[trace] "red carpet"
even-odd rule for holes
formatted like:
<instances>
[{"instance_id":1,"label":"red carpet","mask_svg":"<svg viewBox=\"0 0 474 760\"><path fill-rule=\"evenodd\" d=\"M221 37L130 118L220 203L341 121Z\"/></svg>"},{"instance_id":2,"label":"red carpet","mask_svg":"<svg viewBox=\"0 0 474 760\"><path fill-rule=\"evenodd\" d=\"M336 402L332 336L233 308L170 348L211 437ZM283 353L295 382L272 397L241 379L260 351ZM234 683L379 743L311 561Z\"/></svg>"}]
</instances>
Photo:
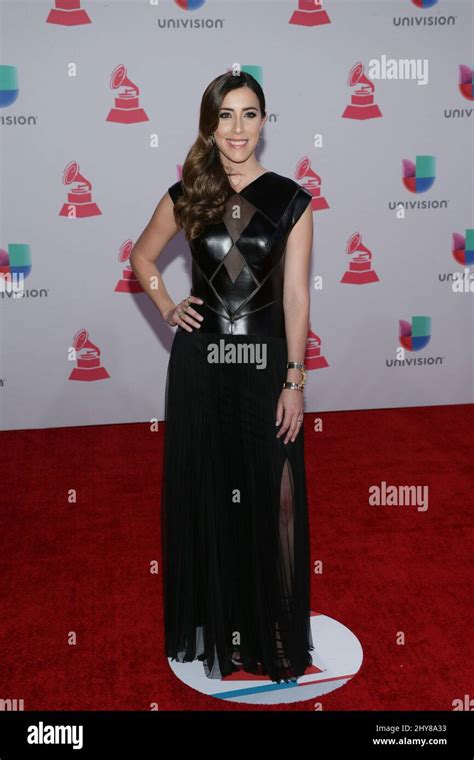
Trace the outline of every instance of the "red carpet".
<instances>
[{"instance_id":1,"label":"red carpet","mask_svg":"<svg viewBox=\"0 0 474 760\"><path fill-rule=\"evenodd\" d=\"M2 619L0 634L0 699L24 699L24 710L150 710L156 703L159 710L276 710L280 707L249 707L202 696L176 680L163 653L161 575L149 572L153 562L160 563L160 487L164 424L156 434L146 424L3 432L2 505L0 516ZM473 406L451 406L322 414L324 432L313 432L314 413L305 415L306 461L310 506L313 561L322 560L323 575L313 575L312 610L336 618L358 636L364 651L363 667L350 683L320 699L324 710L452 710L452 701L471 693L474 681L472 580L473 576ZM367 489L384 481L391 485L429 486L429 507L419 512L415 506L369 506ZM313 702L299 702L286 709L314 710ZM401 631L405 637L404 646L397 643Z\"/></svg>"}]
</instances>

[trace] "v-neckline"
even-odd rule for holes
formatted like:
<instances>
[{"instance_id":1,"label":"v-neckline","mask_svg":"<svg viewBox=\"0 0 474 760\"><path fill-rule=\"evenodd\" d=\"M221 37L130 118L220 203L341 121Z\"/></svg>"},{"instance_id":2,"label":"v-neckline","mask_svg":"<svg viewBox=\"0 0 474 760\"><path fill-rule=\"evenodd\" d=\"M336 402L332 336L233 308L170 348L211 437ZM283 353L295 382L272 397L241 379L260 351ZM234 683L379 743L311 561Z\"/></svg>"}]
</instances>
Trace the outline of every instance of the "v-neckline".
<instances>
[{"instance_id":1,"label":"v-neckline","mask_svg":"<svg viewBox=\"0 0 474 760\"><path fill-rule=\"evenodd\" d=\"M272 173L269 169L258 176L239 191L234 190L234 189L231 185L231 187L235 194L240 194L246 190L254 184L260 179L264 176Z\"/></svg>"}]
</instances>

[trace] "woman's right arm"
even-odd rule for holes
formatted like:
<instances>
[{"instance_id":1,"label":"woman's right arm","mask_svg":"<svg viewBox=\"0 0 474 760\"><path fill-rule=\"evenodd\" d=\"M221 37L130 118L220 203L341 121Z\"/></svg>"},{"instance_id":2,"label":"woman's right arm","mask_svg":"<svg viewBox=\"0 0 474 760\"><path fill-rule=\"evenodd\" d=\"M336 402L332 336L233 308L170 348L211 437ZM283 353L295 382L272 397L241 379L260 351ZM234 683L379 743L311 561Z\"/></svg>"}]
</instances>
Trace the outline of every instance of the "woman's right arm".
<instances>
[{"instance_id":1,"label":"woman's right arm","mask_svg":"<svg viewBox=\"0 0 474 760\"><path fill-rule=\"evenodd\" d=\"M191 315L199 316L192 307L188 307L186 314L188 325L174 312L177 308L166 289L161 275L156 265L156 261L168 243L176 236L180 229L174 217L173 202L167 190L160 200L149 222L134 245L130 258L130 265L142 287L158 309L165 320L172 326L179 324L189 330L189 325L200 326L199 321L192 320ZM191 300L202 301L191 296Z\"/></svg>"}]
</instances>

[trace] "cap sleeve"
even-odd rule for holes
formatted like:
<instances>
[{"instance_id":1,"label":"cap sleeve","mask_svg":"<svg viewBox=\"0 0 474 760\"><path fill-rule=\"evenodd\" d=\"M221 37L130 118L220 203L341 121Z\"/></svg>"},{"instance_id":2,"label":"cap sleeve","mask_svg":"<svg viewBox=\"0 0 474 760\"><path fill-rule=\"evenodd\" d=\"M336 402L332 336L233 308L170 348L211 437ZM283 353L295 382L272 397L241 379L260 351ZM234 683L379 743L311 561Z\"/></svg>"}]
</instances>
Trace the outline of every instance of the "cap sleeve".
<instances>
[{"instance_id":1,"label":"cap sleeve","mask_svg":"<svg viewBox=\"0 0 474 760\"><path fill-rule=\"evenodd\" d=\"M293 228L311 201L312 197L311 193L303 188L302 186L299 186L292 201L292 205L290 226L290 230Z\"/></svg>"},{"instance_id":2,"label":"cap sleeve","mask_svg":"<svg viewBox=\"0 0 474 760\"><path fill-rule=\"evenodd\" d=\"M181 180L178 181L168 188L168 191L172 199L173 203L175 203L179 197L184 192Z\"/></svg>"}]
</instances>

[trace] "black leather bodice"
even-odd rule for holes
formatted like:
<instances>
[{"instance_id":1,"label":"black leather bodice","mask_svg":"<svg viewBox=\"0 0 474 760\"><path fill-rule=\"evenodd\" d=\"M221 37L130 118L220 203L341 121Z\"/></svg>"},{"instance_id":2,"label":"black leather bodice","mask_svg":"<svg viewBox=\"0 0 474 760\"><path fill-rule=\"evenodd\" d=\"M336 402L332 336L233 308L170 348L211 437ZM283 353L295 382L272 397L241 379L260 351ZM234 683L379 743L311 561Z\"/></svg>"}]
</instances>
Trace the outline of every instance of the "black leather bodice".
<instances>
[{"instance_id":1,"label":"black leather bodice","mask_svg":"<svg viewBox=\"0 0 474 760\"><path fill-rule=\"evenodd\" d=\"M193 303L191 307L204 316L199 331L224 334L273 336L286 337L283 304L283 283L286 242L290 232L311 200L311 194L290 178L267 171L228 199L221 223L208 225L200 236L189 241L192 258L192 294L202 299L204 304ZM167 189L174 203L184 189L179 181Z\"/></svg>"}]
</instances>

